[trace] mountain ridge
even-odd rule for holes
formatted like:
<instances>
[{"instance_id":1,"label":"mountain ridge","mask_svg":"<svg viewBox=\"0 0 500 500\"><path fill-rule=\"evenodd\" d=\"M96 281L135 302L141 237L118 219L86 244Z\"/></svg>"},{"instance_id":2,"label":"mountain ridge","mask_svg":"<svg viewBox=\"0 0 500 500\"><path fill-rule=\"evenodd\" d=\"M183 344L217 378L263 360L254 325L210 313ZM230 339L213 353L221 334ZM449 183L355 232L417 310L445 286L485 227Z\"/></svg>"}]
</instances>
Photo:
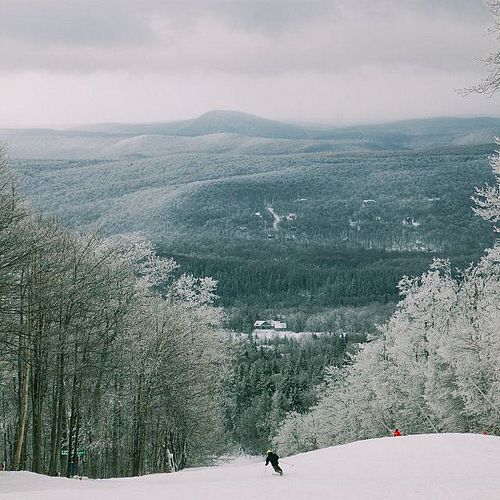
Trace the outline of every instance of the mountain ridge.
<instances>
[{"instance_id":1,"label":"mountain ridge","mask_svg":"<svg viewBox=\"0 0 500 500\"><path fill-rule=\"evenodd\" d=\"M447 117L408 120L374 125L363 125L325 129L315 129L267 119L245 113L221 110L214 110L190 120L136 124L100 124L65 130L33 128L29 129L0 129L0 141L5 143L12 159L109 159L129 157L143 158L187 152L199 153L270 154L322 153L399 151L428 151L452 147L493 145L495 136L500 134L500 118L490 117L457 118Z\"/></svg>"},{"instance_id":2,"label":"mountain ridge","mask_svg":"<svg viewBox=\"0 0 500 500\"><path fill-rule=\"evenodd\" d=\"M393 134L397 132L413 135L431 130L440 134L446 133L451 134L464 131L482 129L493 129L500 130L500 118L490 116L468 117L443 117L419 118L393 121L385 123L365 124L346 126L321 126L305 124L299 125L283 121L270 119L239 111L225 110L211 110L195 118L177 121L134 123L106 123L90 125L84 125L66 130L74 132L95 132L134 135L146 135L153 134L164 135L197 136L221 133L231 133L253 137L292 139L343 139L347 137L356 138L377 133Z\"/></svg>"},{"instance_id":3,"label":"mountain ridge","mask_svg":"<svg viewBox=\"0 0 500 500\"><path fill-rule=\"evenodd\" d=\"M372 144L375 150L414 149L426 149L451 145L464 145L493 144L495 136L499 135L500 127L500 118L492 117L440 117L411 119L377 124L356 125L345 127L320 127L313 125L300 125L269 119L238 111L222 110L212 110L192 119L167 122L129 123L108 123L85 125L67 129L42 128L10 129L0 129L0 137L6 142L14 142L20 138L39 137L43 136L66 140L77 137L106 140L142 136L147 136L197 138L222 134L252 138L275 140L304 141L317 141L304 146L307 151L326 151L338 149L324 142Z\"/></svg>"}]
</instances>

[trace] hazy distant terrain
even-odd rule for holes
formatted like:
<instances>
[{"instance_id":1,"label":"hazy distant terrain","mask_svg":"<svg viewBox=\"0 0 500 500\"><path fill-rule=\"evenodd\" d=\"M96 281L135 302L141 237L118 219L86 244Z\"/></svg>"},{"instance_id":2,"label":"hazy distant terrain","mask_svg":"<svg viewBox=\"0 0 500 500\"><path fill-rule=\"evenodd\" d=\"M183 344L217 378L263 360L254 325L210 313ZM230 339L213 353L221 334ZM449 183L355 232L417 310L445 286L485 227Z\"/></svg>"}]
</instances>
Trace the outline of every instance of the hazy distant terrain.
<instances>
[{"instance_id":1,"label":"hazy distant terrain","mask_svg":"<svg viewBox=\"0 0 500 500\"><path fill-rule=\"evenodd\" d=\"M7 143L12 158L33 159L114 159L126 157L149 157L192 152L199 152L247 154L282 154L324 152L408 150L425 150L446 147L491 144L500 127L500 118L436 118L424 120L410 120L379 125L356 126L343 128L311 128L273 121L242 113L226 111L212 111L196 119L179 122L142 124L104 124L66 130L36 129L0 129L0 138Z\"/></svg>"},{"instance_id":2,"label":"hazy distant terrain","mask_svg":"<svg viewBox=\"0 0 500 500\"><path fill-rule=\"evenodd\" d=\"M200 275L210 274L219 279L219 292L226 306L244 303L264 307L322 306L390 300L396 296L395 284L404 273L420 273L435 255L449 256L461 265L477 257L493 238L485 224L473 216L469 199L474 187L492 179L487 157L494 151L493 138L500 128L500 118L416 120L384 125L333 129L317 129L290 125L232 112L210 112L197 119L167 124L91 126L81 130L0 130L0 138L8 144L12 164L20 179L22 189L40 212L59 215L64 223L72 227L102 227L106 234L143 231L153 239L162 252L175 256L187 270Z\"/></svg>"}]
</instances>

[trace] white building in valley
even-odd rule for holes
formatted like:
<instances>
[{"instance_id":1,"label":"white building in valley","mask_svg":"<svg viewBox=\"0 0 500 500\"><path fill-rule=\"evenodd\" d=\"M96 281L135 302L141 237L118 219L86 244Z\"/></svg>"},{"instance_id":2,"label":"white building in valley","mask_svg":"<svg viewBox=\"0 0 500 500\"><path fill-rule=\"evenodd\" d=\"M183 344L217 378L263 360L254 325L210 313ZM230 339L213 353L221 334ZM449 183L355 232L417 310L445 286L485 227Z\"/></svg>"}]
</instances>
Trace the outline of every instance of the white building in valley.
<instances>
[{"instance_id":1,"label":"white building in valley","mask_svg":"<svg viewBox=\"0 0 500 500\"><path fill-rule=\"evenodd\" d=\"M263 330L267 330L284 331L288 328L285 322L272 320L257 320L254 324L254 328L256 329Z\"/></svg>"}]
</instances>

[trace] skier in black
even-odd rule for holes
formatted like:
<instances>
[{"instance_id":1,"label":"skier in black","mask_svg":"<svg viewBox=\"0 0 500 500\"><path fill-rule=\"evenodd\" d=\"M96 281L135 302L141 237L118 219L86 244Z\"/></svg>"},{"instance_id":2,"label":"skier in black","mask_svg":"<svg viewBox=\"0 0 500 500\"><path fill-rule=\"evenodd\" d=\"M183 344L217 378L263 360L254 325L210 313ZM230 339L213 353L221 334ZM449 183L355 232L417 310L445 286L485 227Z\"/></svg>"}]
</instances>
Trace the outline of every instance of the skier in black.
<instances>
[{"instance_id":1,"label":"skier in black","mask_svg":"<svg viewBox=\"0 0 500 500\"><path fill-rule=\"evenodd\" d=\"M265 463L266 467L270 462L275 472L282 476L283 472L279 465L279 455L275 454L270 448L267 453L266 461Z\"/></svg>"}]
</instances>

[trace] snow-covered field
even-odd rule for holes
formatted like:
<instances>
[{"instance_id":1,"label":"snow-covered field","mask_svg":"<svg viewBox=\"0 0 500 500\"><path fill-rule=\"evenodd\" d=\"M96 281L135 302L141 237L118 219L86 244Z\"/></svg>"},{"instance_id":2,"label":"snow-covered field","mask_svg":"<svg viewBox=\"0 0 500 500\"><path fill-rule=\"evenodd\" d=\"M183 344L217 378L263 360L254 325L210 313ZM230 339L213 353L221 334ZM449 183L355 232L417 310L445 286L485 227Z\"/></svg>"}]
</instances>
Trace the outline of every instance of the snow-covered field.
<instances>
[{"instance_id":1,"label":"snow-covered field","mask_svg":"<svg viewBox=\"0 0 500 500\"><path fill-rule=\"evenodd\" d=\"M0 472L0 499L5 500L114 500L155 500L159 499L180 500L218 500L230 498L236 500L261 500L267 498L279 500L317 500L328 499L351 500L410 500L417 499L440 500L500 500L500 438L492 436L456 434L440 434L374 439L316 451L287 458L282 464L285 474L282 478L272 474L269 466L265 468L263 463L235 464L218 467L191 469L175 474L159 474L135 478L81 481L47 477L25 472Z\"/></svg>"},{"instance_id":2,"label":"snow-covered field","mask_svg":"<svg viewBox=\"0 0 500 500\"><path fill-rule=\"evenodd\" d=\"M287 338L291 339L300 340L310 337L314 336L318 336L332 334L329 332L295 332L287 330L286 331L282 331L271 329L255 329L252 333L254 339L259 341L282 339Z\"/></svg>"}]
</instances>

